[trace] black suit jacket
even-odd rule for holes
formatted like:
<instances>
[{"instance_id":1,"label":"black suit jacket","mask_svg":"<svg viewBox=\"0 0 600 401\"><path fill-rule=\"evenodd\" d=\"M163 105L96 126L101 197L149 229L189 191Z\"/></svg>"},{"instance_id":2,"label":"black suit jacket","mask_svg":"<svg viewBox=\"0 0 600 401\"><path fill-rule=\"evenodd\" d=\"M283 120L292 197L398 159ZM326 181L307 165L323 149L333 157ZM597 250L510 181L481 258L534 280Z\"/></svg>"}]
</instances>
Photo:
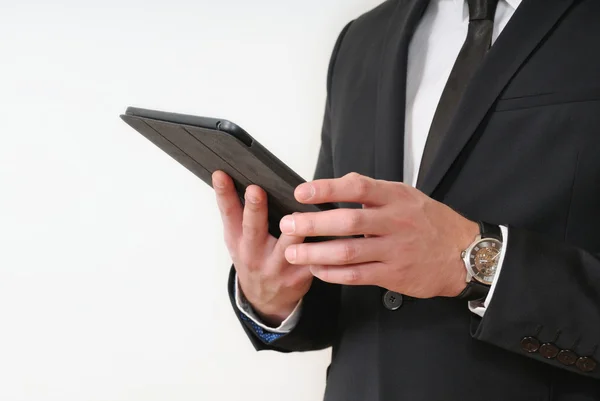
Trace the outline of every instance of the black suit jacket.
<instances>
[{"instance_id":1,"label":"black suit jacket","mask_svg":"<svg viewBox=\"0 0 600 401\"><path fill-rule=\"evenodd\" d=\"M589 371L600 358L600 75L600 2L596 0L524 0L494 45L467 90L439 156L420 189L469 218L509 226L509 238L503 268L490 306L483 319L470 312L465 301L443 298L407 301L396 311L387 310L382 303L383 289L374 287L343 287L315 281L306 297L299 325L289 334L268 345L261 341L244 322L244 327L256 349L287 352L315 350L332 346L332 361L327 373L326 401L406 400L416 401L596 400L600 399L600 366ZM352 22L342 31L334 50L328 74L328 97L316 178L341 176L354 171L378 179L402 181L407 51L410 39L428 0L389 0Z\"/></svg>"}]
</instances>

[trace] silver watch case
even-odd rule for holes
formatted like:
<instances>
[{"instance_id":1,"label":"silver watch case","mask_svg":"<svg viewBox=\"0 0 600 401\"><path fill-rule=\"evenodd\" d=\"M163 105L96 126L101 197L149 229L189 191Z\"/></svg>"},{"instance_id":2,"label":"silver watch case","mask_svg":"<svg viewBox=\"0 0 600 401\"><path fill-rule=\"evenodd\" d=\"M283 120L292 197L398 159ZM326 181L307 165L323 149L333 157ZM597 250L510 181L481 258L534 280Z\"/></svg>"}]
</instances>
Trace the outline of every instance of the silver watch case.
<instances>
[{"instance_id":1,"label":"silver watch case","mask_svg":"<svg viewBox=\"0 0 600 401\"><path fill-rule=\"evenodd\" d=\"M502 249L502 242L495 238L483 238L479 234L475 240L467 249L462 252L461 257L465 265L467 272L466 283L471 282L473 279L485 285L491 285L495 276L498 264L498 260L495 261L493 268L489 268L481 271L474 262L478 252L482 249L489 248L496 249L500 253ZM498 254L498 259L501 257Z\"/></svg>"}]
</instances>

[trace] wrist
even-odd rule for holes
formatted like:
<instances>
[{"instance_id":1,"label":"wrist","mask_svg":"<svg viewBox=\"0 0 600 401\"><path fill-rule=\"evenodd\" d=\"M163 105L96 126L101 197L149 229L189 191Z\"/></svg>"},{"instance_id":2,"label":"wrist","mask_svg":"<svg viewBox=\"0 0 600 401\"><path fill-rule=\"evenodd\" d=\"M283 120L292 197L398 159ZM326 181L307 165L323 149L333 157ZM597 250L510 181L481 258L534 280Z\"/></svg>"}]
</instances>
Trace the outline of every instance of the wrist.
<instances>
[{"instance_id":1,"label":"wrist","mask_svg":"<svg viewBox=\"0 0 600 401\"><path fill-rule=\"evenodd\" d=\"M464 218L463 224L460 225L461 229L456 234L457 241L451 258L452 262L451 271L455 273L453 275L448 281L448 287L445 296L451 297L455 297L462 293L467 286L467 271L464 263L461 257L461 254L476 238L480 234L479 224Z\"/></svg>"},{"instance_id":2,"label":"wrist","mask_svg":"<svg viewBox=\"0 0 600 401\"><path fill-rule=\"evenodd\" d=\"M459 260L463 261L460 257L461 252L465 250L480 234L480 228L478 223L470 220L466 220L457 238L457 245ZM464 271L464 264L460 263L462 264Z\"/></svg>"},{"instance_id":3,"label":"wrist","mask_svg":"<svg viewBox=\"0 0 600 401\"><path fill-rule=\"evenodd\" d=\"M444 289L443 293L439 296L452 298L456 297L464 291L467 285L467 273L463 263L460 259L452 263L451 270L453 273L451 277L447 281L447 285Z\"/></svg>"},{"instance_id":4,"label":"wrist","mask_svg":"<svg viewBox=\"0 0 600 401\"><path fill-rule=\"evenodd\" d=\"M263 307L258 307L250 303L251 307L264 324L271 327L279 327L293 312L298 304L299 301L292 304L274 307L271 305Z\"/></svg>"}]
</instances>

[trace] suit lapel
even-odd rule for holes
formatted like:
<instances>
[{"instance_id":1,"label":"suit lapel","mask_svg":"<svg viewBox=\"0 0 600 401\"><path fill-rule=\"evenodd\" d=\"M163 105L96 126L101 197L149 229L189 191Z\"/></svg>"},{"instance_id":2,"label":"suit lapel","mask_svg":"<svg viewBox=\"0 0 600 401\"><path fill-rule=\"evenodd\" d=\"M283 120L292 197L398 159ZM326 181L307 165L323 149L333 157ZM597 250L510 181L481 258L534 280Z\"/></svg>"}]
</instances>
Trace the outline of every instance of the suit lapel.
<instances>
[{"instance_id":1,"label":"suit lapel","mask_svg":"<svg viewBox=\"0 0 600 401\"><path fill-rule=\"evenodd\" d=\"M448 133L441 144L440 150L429 172L427 172L422 185L419 189L428 195L432 194L438 186L471 137L507 84L520 67L558 21L574 0L525 0L517 9L511 19L490 50L483 62L480 69L475 74L464 94Z\"/></svg>"},{"instance_id":2,"label":"suit lapel","mask_svg":"<svg viewBox=\"0 0 600 401\"><path fill-rule=\"evenodd\" d=\"M378 81L378 91L374 138L375 143L374 172L374 178L394 181L403 181L403 157L406 84L408 47L416 27L427 6L429 0L399 0L393 14L389 19L384 41Z\"/></svg>"}]
</instances>

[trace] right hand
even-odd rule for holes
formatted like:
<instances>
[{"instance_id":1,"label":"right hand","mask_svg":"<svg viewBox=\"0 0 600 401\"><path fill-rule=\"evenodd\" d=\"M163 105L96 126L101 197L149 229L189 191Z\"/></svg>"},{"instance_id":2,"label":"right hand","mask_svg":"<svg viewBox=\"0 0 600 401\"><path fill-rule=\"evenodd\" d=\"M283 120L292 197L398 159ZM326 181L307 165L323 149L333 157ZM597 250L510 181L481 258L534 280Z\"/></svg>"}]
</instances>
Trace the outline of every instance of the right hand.
<instances>
[{"instance_id":1,"label":"right hand","mask_svg":"<svg viewBox=\"0 0 600 401\"><path fill-rule=\"evenodd\" d=\"M313 277L308 266L290 265L284 256L285 250L288 246L303 242L303 238L283 234L277 239L268 233L268 214L266 193L259 186L251 185L245 191L245 207L242 206L231 178L222 171L215 171L212 176L213 184L224 228L225 241L238 276L238 282L245 297L265 323L274 327L279 326L291 313L302 298L309 290Z\"/></svg>"}]
</instances>

